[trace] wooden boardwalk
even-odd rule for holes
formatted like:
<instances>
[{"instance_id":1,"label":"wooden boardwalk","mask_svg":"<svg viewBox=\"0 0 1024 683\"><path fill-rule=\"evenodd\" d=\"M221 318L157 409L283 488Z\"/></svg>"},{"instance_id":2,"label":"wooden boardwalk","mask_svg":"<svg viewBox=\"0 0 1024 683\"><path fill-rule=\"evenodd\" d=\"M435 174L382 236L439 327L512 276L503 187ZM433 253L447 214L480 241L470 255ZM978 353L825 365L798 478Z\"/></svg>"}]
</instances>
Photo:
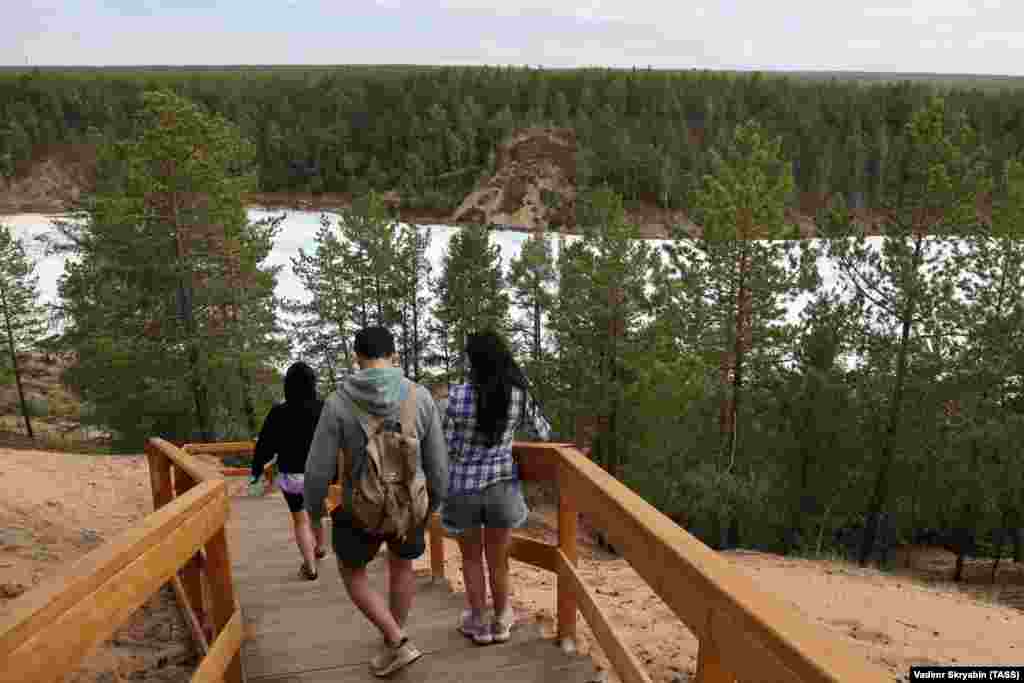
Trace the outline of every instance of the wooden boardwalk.
<instances>
[{"instance_id":1,"label":"wooden boardwalk","mask_svg":"<svg viewBox=\"0 0 1024 683\"><path fill-rule=\"evenodd\" d=\"M380 650L381 637L347 597L332 552L321 562L319 580L312 582L298 578L299 556L291 537L289 515L279 493L263 498L233 498L229 534L235 585L244 620L242 659L245 680L272 683L340 683L380 680L370 672L369 661ZM552 640L543 638L538 626L531 620L517 626L509 643L477 646L455 630L466 598L452 592L446 582L432 585L429 575L417 577L417 592L406 631L425 656L386 680L456 683L496 680L506 683L584 683L595 679L595 669L589 657L565 654ZM371 579L381 591L387 583L384 551L371 563Z\"/></svg>"}]
</instances>

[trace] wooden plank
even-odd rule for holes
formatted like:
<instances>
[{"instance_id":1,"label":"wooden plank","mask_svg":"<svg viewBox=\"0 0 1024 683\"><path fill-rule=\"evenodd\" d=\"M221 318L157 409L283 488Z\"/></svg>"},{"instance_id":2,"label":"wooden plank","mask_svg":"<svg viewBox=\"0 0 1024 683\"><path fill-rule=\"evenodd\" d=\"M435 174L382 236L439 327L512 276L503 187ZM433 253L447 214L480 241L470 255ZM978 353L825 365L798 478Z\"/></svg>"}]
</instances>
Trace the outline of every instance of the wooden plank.
<instances>
[{"instance_id":1,"label":"wooden plank","mask_svg":"<svg viewBox=\"0 0 1024 683\"><path fill-rule=\"evenodd\" d=\"M721 610L731 623L740 625L749 638L732 638L717 645L729 653L729 662L756 654L749 645L756 642L765 648L801 681L821 683L889 681L888 673L855 654L849 646L830 636L776 597L760 589L752 579L740 573L726 560L689 534L620 482L572 448L559 447L558 451L569 470L574 498L580 511L597 520L636 571L701 640L706 636L709 610Z\"/></svg>"},{"instance_id":2,"label":"wooden plank","mask_svg":"<svg viewBox=\"0 0 1024 683\"><path fill-rule=\"evenodd\" d=\"M242 614L240 609L236 609L231 618L217 637L210 651L203 659L191 679L191 683L218 683L222 680L228 680L229 670L233 662L238 660L243 638Z\"/></svg>"},{"instance_id":3,"label":"wooden plank","mask_svg":"<svg viewBox=\"0 0 1024 683\"><path fill-rule=\"evenodd\" d=\"M563 556L567 561L569 566L575 567L578 559L578 553L576 540L578 515L573 500L570 474L564 465L560 465L557 472L558 482L558 529L559 549L554 555L555 564L553 568L558 574L556 601L557 635L561 641L574 641L576 637L576 624L577 604L574 581L559 561Z\"/></svg>"},{"instance_id":4,"label":"wooden plank","mask_svg":"<svg viewBox=\"0 0 1024 683\"><path fill-rule=\"evenodd\" d=\"M206 575L210 589L210 615L218 640L235 612L236 600L231 568L230 553L223 524L208 540L205 547L206 555ZM241 683L241 672L240 655L236 652L226 669L224 676L225 683Z\"/></svg>"},{"instance_id":5,"label":"wooden plank","mask_svg":"<svg viewBox=\"0 0 1024 683\"><path fill-rule=\"evenodd\" d=\"M0 620L0 659L6 656L65 611L104 584L107 580L157 544L186 519L213 502L226 503L226 493L222 482L208 482L146 517L137 525L123 532L78 560L65 571L8 604L9 614Z\"/></svg>"},{"instance_id":6,"label":"wooden plank","mask_svg":"<svg viewBox=\"0 0 1024 683\"><path fill-rule=\"evenodd\" d=\"M181 586L184 590L186 601L182 602L183 606L194 620L200 625L200 633L204 632L201 626L205 623L206 613L202 580L202 566L203 558L201 553L197 552L180 570L181 580ZM175 465L174 474L174 484L177 495L182 495L192 489L198 483L186 471ZM202 644L204 655L208 646L204 635Z\"/></svg>"},{"instance_id":7,"label":"wooden plank","mask_svg":"<svg viewBox=\"0 0 1024 683\"><path fill-rule=\"evenodd\" d=\"M198 486L194 491L172 502L114 542L109 550L100 549L90 554L99 556L78 563L73 575L53 582L53 588L45 593L45 601L31 598L14 609L10 626L1 631L5 666L0 672L0 683L10 683L59 681L96 645L112 635L136 609L173 576L177 569L208 539L223 527L228 508L223 486L216 487L211 483Z\"/></svg>"},{"instance_id":8,"label":"wooden plank","mask_svg":"<svg viewBox=\"0 0 1024 683\"><path fill-rule=\"evenodd\" d=\"M221 478L218 470L207 465L183 450L178 448L164 439L153 437L148 439L146 444L147 454L152 449L184 470L196 481L204 481Z\"/></svg>"},{"instance_id":9,"label":"wooden plank","mask_svg":"<svg viewBox=\"0 0 1024 683\"><path fill-rule=\"evenodd\" d=\"M309 638L315 637L302 625L305 620L318 618L315 613L322 612L325 619L339 620L339 616L350 614L356 624L370 629L370 624L354 606L339 579L336 589L313 596L285 596L275 591L272 597L259 602L249 599L243 601L246 622L250 627L250 634L254 636L275 633L306 633ZM423 584L418 584L410 613L412 622L427 618L430 614L452 610L460 610L466 606L464 596L454 596L445 589L422 589ZM324 632L332 638L337 629L332 627ZM453 629L461 612L457 611L452 618ZM381 589L381 595L387 594Z\"/></svg>"},{"instance_id":10,"label":"wooden plank","mask_svg":"<svg viewBox=\"0 0 1024 683\"><path fill-rule=\"evenodd\" d=\"M179 608L185 621L188 625L194 642L201 655L204 656L209 652L209 645L201 624L195 612L192 608L188 597L178 577L173 577L171 582Z\"/></svg>"},{"instance_id":11,"label":"wooden plank","mask_svg":"<svg viewBox=\"0 0 1024 683\"><path fill-rule=\"evenodd\" d=\"M568 556L560 550L556 554L560 576L566 576L569 587L578 600L579 609L590 626L599 644L623 683L653 683L651 679L636 656L626 647L616 634L607 615L598 604L594 595L586 585Z\"/></svg>"},{"instance_id":12,"label":"wooden plank","mask_svg":"<svg viewBox=\"0 0 1024 683\"><path fill-rule=\"evenodd\" d=\"M154 511L164 507L173 497L173 485L171 477L171 464L155 446L147 442L144 448L147 455L150 476L153 506Z\"/></svg>"},{"instance_id":13,"label":"wooden plank","mask_svg":"<svg viewBox=\"0 0 1024 683\"><path fill-rule=\"evenodd\" d=\"M511 538L510 551L510 558L555 573L557 565L556 555L557 547L514 533Z\"/></svg>"},{"instance_id":14,"label":"wooden plank","mask_svg":"<svg viewBox=\"0 0 1024 683\"><path fill-rule=\"evenodd\" d=\"M271 676L280 676L306 671L358 664L364 677L369 674L366 668L371 658L381 651L382 639L376 628L354 607L347 610L307 610L292 615L298 627L288 631L283 630L245 640L243 649L250 680ZM410 640L425 654L456 651L463 659L472 660L488 649L477 645L457 631L458 620L464 606L461 600L454 600L447 609L421 613L413 611L405 628ZM560 652L547 641L542 641L538 627L532 623L513 630L511 639L502 648L530 642L543 642L545 650ZM246 632L253 628L247 622Z\"/></svg>"},{"instance_id":15,"label":"wooden plank","mask_svg":"<svg viewBox=\"0 0 1024 683\"><path fill-rule=\"evenodd\" d=\"M466 683L495 680L507 683L583 683L594 678L594 665L585 658L565 655L548 641L537 639L517 643L511 642L489 647L474 646L463 637L457 647L435 651L424 650L424 655L416 662L390 676L388 680L397 682ZM360 662L349 666L319 669L272 676L256 676L251 680L278 683L363 683L374 679L366 663Z\"/></svg>"},{"instance_id":16,"label":"wooden plank","mask_svg":"<svg viewBox=\"0 0 1024 683\"><path fill-rule=\"evenodd\" d=\"M553 447L561 445L568 446L572 444L556 444L545 442L513 442L513 454L518 466L519 476L522 481L556 481L558 476L559 458L558 451Z\"/></svg>"},{"instance_id":17,"label":"wooden plank","mask_svg":"<svg viewBox=\"0 0 1024 683\"><path fill-rule=\"evenodd\" d=\"M435 512L431 516L429 527L429 554L430 558L431 574L434 580L437 581L445 579L444 563L445 561L445 552L443 540L445 533L441 523L440 514Z\"/></svg>"},{"instance_id":18,"label":"wooden plank","mask_svg":"<svg viewBox=\"0 0 1024 683\"><path fill-rule=\"evenodd\" d=\"M239 442L192 443L188 443L182 446L182 450L190 454L202 454L218 456L225 455L250 454L255 451L255 441L241 441Z\"/></svg>"},{"instance_id":19,"label":"wooden plank","mask_svg":"<svg viewBox=\"0 0 1024 683\"><path fill-rule=\"evenodd\" d=\"M716 643L713 620L714 609L709 614L704 637L699 642L698 658L696 674L696 683L736 683L736 677L728 670L723 661L722 653ZM768 683L766 676L771 675L772 668L759 670L758 675L748 680L764 681ZM778 680L776 677L771 680Z\"/></svg>"}]
</instances>

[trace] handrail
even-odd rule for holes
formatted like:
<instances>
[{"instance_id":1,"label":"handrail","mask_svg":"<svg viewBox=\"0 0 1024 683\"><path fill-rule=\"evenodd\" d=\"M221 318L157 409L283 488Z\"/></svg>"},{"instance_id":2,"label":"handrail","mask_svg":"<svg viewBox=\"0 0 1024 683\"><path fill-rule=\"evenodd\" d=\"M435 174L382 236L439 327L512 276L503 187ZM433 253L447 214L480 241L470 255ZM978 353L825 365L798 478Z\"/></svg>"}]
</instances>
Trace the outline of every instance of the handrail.
<instances>
[{"instance_id":1,"label":"handrail","mask_svg":"<svg viewBox=\"0 0 1024 683\"><path fill-rule=\"evenodd\" d=\"M700 641L696 683L716 683L740 681L798 681L808 683L880 683L891 680L887 672L861 658L847 645L822 631L785 603L764 590L719 555L568 444L515 443L513 449L523 481L558 481L559 541L557 547L516 536L511 557L557 573L557 609L558 637L567 647L575 638L577 608L583 615L623 683L650 683L651 678L611 627L611 622L576 569L576 520L581 512L596 520L630 565ZM430 526L430 559L432 576L444 578L444 531L435 513Z\"/></svg>"},{"instance_id":2,"label":"handrail","mask_svg":"<svg viewBox=\"0 0 1024 683\"><path fill-rule=\"evenodd\" d=\"M576 529L579 512L595 520L639 575L700 641L696 682L705 683L768 681L798 681L806 683L881 683L890 679L888 673L859 657L849 646L822 631L785 603L769 593L597 465L570 444L516 442L513 449L523 481L556 481L558 485L558 545L551 545L514 534L511 550L512 558L557 574L557 635L564 647L571 647L576 635L576 611L581 612L623 683L651 683L651 679L637 657L625 645L577 569ZM429 554L432 577L444 580L444 531L436 512L430 522ZM223 455L252 451L251 441L214 444L187 444L185 451Z\"/></svg>"},{"instance_id":3,"label":"handrail","mask_svg":"<svg viewBox=\"0 0 1024 683\"><path fill-rule=\"evenodd\" d=\"M202 605L201 570L211 584L210 610L217 636L210 651L228 663L216 666L227 683L241 682L240 639L228 627L236 609L225 527L231 509L226 484L217 474L163 439L150 439L146 445L154 496L154 512L81 559L64 572L9 604L9 615L0 620L0 683L48 683L62 680L94 646L110 637L141 605L184 569L184 592L194 599L196 584Z\"/></svg>"},{"instance_id":4,"label":"handrail","mask_svg":"<svg viewBox=\"0 0 1024 683\"><path fill-rule=\"evenodd\" d=\"M226 683L240 683L244 678L240 656L241 642L240 631L234 624L239 609L236 601L225 529L223 523L212 542L206 545L205 552L198 550L180 567L181 589L175 591L180 606L193 630L193 636L205 656L193 678L193 682L206 681L214 673ZM155 509L167 504L198 486L215 479L226 490L222 472L193 457L186 444L182 449L162 439L152 438L146 442Z\"/></svg>"},{"instance_id":5,"label":"handrail","mask_svg":"<svg viewBox=\"0 0 1024 683\"><path fill-rule=\"evenodd\" d=\"M255 441L240 441L236 442L188 443L181 448L191 455L199 454L210 455L221 458L228 455L239 455L243 454L250 455L255 451ZM264 492L269 492L273 489L277 468L276 457L265 465L263 469L265 479ZM220 471L224 476L247 476L250 472L250 468L222 467Z\"/></svg>"}]
</instances>

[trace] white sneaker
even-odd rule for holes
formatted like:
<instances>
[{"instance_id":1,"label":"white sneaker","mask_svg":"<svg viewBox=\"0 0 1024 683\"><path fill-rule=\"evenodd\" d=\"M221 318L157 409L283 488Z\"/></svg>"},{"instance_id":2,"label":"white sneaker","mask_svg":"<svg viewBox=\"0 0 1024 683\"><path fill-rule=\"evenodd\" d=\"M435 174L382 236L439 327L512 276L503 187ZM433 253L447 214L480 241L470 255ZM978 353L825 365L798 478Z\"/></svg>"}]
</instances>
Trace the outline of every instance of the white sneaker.
<instances>
[{"instance_id":1,"label":"white sneaker","mask_svg":"<svg viewBox=\"0 0 1024 683\"><path fill-rule=\"evenodd\" d=\"M492 641L500 643L505 642L509 640L511 636L511 631L514 624L514 616L512 608L508 605L502 615L496 615L494 620L491 625Z\"/></svg>"},{"instance_id":2,"label":"white sneaker","mask_svg":"<svg viewBox=\"0 0 1024 683\"><path fill-rule=\"evenodd\" d=\"M422 657L422 652L409 641L408 637L404 637L398 646L387 644L384 652L373 658L371 662L371 668L377 677L386 677Z\"/></svg>"},{"instance_id":3,"label":"white sneaker","mask_svg":"<svg viewBox=\"0 0 1024 683\"><path fill-rule=\"evenodd\" d=\"M482 645L491 643L493 640L490 625L485 622L482 616L475 619L473 617L472 610L467 609L463 611L458 630L464 635L470 638L476 643Z\"/></svg>"}]
</instances>

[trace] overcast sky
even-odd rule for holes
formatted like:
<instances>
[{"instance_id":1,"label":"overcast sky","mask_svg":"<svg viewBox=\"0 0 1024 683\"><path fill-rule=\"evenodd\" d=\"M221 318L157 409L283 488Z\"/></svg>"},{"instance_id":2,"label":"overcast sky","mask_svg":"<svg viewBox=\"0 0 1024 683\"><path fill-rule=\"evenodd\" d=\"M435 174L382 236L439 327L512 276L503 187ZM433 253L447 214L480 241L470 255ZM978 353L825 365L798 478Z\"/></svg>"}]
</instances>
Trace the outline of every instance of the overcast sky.
<instances>
[{"instance_id":1,"label":"overcast sky","mask_svg":"<svg viewBox=\"0 0 1024 683\"><path fill-rule=\"evenodd\" d=\"M1024 2L1017 0L695 0L516 1L511 0L69 0L0 0L0 65L277 64L410 63L421 64L505 64L556 67L588 66L737 69L832 69L1024 75Z\"/></svg>"}]
</instances>

